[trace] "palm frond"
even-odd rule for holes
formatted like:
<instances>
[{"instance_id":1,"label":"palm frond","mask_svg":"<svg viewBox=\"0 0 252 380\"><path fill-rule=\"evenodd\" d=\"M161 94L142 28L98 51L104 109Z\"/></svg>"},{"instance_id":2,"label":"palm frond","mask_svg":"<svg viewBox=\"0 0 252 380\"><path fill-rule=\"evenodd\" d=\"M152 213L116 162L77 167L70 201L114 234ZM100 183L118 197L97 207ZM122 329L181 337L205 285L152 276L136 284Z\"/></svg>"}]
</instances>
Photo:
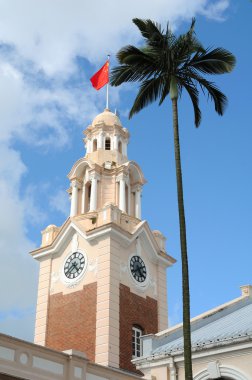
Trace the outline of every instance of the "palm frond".
<instances>
[{"instance_id":1,"label":"palm frond","mask_svg":"<svg viewBox=\"0 0 252 380\"><path fill-rule=\"evenodd\" d=\"M113 69L111 73L111 84L117 86L125 82L140 82L140 89L134 104L130 113L130 117L151 102L159 98L159 104L162 104L170 91L171 78L177 78L179 94L182 93L183 87L187 91L193 104L194 109L195 123L196 127L200 124L201 116L199 105L199 88L196 86L199 85L201 90L209 96L214 103L216 112L221 116L224 112L227 102L226 96L218 89L214 83L206 80L201 73L208 74L217 74L228 73L234 68L235 62L235 57L228 51L222 48L209 49L205 49L197 38L194 30L195 26L195 19L192 19L191 25L187 32L177 37L170 31L168 22L165 30L162 30L160 25L150 20L144 20L136 18L133 21L140 31L145 40L144 45L140 48L133 46L126 46L118 52L117 57L121 65Z\"/></svg>"},{"instance_id":2,"label":"palm frond","mask_svg":"<svg viewBox=\"0 0 252 380\"><path fill-rule=\"evenodd\" d=\"M121 64L134 64L140 62L141 64L144 63L149 62L151 61L151 57L149 55L145 54L143 50L137 48L137 47L130 45L128 45L119 50L116 56L118 60Z\"/></svg>"},{"instance_id":3,"label":"palm frond","mask_svg":"<svg viewBox=\"0 0 252 380\"><path fill-rule=\"evenodd\" d=\"M227 50L222 48L216 48L211 50L207 48L206 52L196 52L194 56L187 63L187 67L192 67L201 72L208 74L219 74L228 73L232 71L235 65L236 60L233 54Z\"/></svg>"},{"instance_id":4,"label":"palm frond","mask_svg":"<svg viewBox=\"0 0 252 380\"><path fill-rule=\"evenodd\" d=\"M144 108L144 107L153 102L159 97L162 92L163 87L164 85L162 77L158 77L152 79L143 81L140 86L140 88L129 114L129 118L132 118L133 115L137 113Z\"/></svg>"},{"instance_id":5,"label":"palm frond","mask_svg":"<svg viewBox=\"0 0 252 380\"><path fill-rule=\"evenodd\" d=\"M170 88L171 76L170 76L166 78L162 87L159 103L160 106L168 95L170 90Z\"/></svg>"},{"instance_id":6,"label":"palm frond","mask_svg":"<svg viewBox=\"0 0 252 380\"><path fill-rule=\"evenodd\" d=\"M187 62L191 58L192 54L196 53L197 52L205 52L205 50L203 46L197 38L196 38L194 30L195 22L196 22L194 17L192 20L191 26L187 33L180 35L176 40L173 47L174 54L177 61L179 66L183 63Z\"/></svg>"},{"instance_id":7,"label":"palm frond","mask_svg":"<svg viewBox=\"0 0 252 380\"><path fill-rule=\"evenodd\" d=\"M201 112L199 106L199 92L194 83L188 80L186 80L182 78L178 78L178 82L182 93L182 90L184 87L190 97L194 110L194 122L196 127L198 127L200 125L201 119Z\"/></svg>"},{"instance_id":8,"label":"palm frond","mask_svg":"<svg viewBox=\"0 0 252 380\"><path fill-rule=\"evenodd\" d=\"M125 82L132 82L141 81L147 79L151 76L152 76L152 72L150 69L146 68L146 70L142 69L141 70L137 70L135 66L123 65L121 66L116 67L111 71L110 76L110 82L112 86L118 86Z\"/></svg>"},{"instance_id":9,"label":"palm frond","mask_svg":"<svg viewBox=\"0 0 252 380\"><path fill-rule=\"evenodd\" d=\"M222 93L214 83L209 81L197 74L191 73L190 76L194 81L194 82L199 84L204 94L207 92L207 94L214 103L215 107L215 111L220 115L223 115L228 102L227 98L224 93Z\"/></svg>"},{"instance_id":10,"label":"palm frond","mask_svg":"<svg viewBox=\"0 0 252 380\"><path fill-rule=\"evenodd\" d=\"M156 38L163 38L163 32L160 24L156 23L149 19L144 19L134 18L132 21L138 28L143 37L147 40L147 44L151 39Z\"/></svg>"}]
</instances>

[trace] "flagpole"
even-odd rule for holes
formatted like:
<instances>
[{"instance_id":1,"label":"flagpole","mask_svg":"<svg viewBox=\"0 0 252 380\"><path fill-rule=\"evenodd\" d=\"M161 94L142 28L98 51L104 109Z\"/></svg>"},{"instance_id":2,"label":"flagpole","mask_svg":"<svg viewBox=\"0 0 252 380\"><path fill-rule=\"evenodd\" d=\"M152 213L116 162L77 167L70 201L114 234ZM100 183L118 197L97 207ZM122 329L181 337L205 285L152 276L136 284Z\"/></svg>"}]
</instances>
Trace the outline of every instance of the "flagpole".
<instances>
[{"instance_id":1,"label":"flagpole","mask_svg":"<svg viewBox=\"0 0 252 380\"><path fill-rule=\"evenodd\" d=\"M106 108L109 109L109 82L107 83L106 100ZM107 58L108 64L110 60L110 55L108 53ZM109 71L109 66L108 69Z\"/></svg>"}]
</instances>

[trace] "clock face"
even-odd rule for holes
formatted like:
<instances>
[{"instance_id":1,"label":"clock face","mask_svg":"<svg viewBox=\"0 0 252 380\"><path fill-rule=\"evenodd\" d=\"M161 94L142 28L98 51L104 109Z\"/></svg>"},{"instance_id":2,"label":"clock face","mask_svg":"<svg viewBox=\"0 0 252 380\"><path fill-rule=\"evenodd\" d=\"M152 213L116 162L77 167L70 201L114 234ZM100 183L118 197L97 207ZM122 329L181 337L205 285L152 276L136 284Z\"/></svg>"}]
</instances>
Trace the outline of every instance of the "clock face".
<instances>
[{"instance_id":1,"label":"clock face","mask_svg":"<svg viewBox=\"0 0 252 380\"><path fill-rule=\"evenodd\" d=\"M133 277L136 281L140 283L140 284L145 282L147 277L147 270L144 262L141 257L135 255L131 257L130 262L130 270Z\"/></svg>"},{"instance_id":2,"label":"clock face","mask_svg":"<svg viewBox=\"0 0 252 380\"><path fill-rule=\"evenodd\" d=\"M69 256L65 262L64 267L64 275L69 279L75 279L80 276L83 272L86 262L84 255L80 252L74 252Z\"/></svg>"}]
</instances>

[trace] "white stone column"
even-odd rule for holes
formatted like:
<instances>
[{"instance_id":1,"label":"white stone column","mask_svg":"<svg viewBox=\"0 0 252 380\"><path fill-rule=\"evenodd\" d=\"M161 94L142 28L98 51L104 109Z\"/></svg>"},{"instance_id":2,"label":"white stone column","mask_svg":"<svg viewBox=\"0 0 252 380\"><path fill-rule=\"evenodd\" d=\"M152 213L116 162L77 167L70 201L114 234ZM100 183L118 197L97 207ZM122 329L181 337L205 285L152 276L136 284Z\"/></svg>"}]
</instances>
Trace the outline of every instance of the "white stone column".
<instances>
[{"instance_id":1,"label":"white stone column","mask_svg":"<svg viewBox=\"0 0 252 380\"><path fill-rule=\"evenodd\" d=\"M86 184L84 183L84 179L83 181L82 193L81 204L81 214L84 214L85 212L85 196Z\"/></svg>"},{"instance_id":2,"label":"white stone column","mask_svg":"<svg viewBox=\"0 0 252 380\"><path fill-rule=\"evenodd\" d=\"M116 134L115 136L114 134L113 141L113 148L111 149L118 150L118 137L120 137Z\"/></svg>"},{"instance_id":3,"label":"white stone column","mask_svg":"<svg viewBox=\"0 0 252 380\"><path fill-rule=\"evenodd\" d=\"M86 149L87 153L91 153L92 143L93 142L89 139L88 138L86 145Z\"/></svg>"},{"instance_id":4,"label":"white stone column","mask_svg":"<svg viewBox=\"0 0 252 380\"><path fill-rule=\"evenodd\" d=\"M71 184L72 190L71 204L70 217L77 215L78 207L78 183L75 179Z\"/></svg>"},{"instance_id":5,"label":"white stone column","mask_svg":"<svg viewBox=\"0 0 252 380\"><path fill-rule=\"evenodd\" d=\"M172 363L169 364L170 378L170 380L176 380L177 378L177 373L174 361L172 358Z\"/></svg>"},{"instance_id":6,"label":"white stone column","mask_svg":"<svg viewBox=\"0 0 252 380\"><path fill-rule=\"evenodd\" d=\"M136 189L135 196L135 214L136 218L141 219L141 188L139 185Z\"/></svg>"},{"instance_id":7,"label":"white stone column","mask_svg":"<svg viewBox=\"0 0 252 380\"><path fill-rule=\"evenodd\" d=\"M126 197L125 184L125 180L124 178L120 178L119 183L119 208L124 212L126 212Z\"/></svg>"},{"instance_id":8,"label":"white stone column","mask_svg":"<svg viewBox=\"0 0 252 380\"><path fill-rule=\"evenodd\" d=\"M97 208L97 177L92 177L91 180L91 189L90 206L90 211L95 211Z\"/></svg>"},{"instance_id":9,"label":"white stone column","mask_svg":"<svg viewBox=\"0 0 252 380\"><path fill-rule=\"evenodd\" d=\"M140 371L141 369L141 373L142 371L144 375L143 378L145 380L152 380L153 378L151 374L151 368L141 368ZM166 380L168 379L163 379Z\"/></svg>"},{"instance_id":10,"label":"white stone column","mask_svg":"<svg viewBox=\"0 0 252 380\"><path fill-rule=\"evenodd\" d=\"M97 149L103 149L104 142L103 144L103 142L104 138L103 133L100 133L98 137L97 144Z\"/></svg>"},{"instance_id":11,"label":"white stone column","mask_svg":"<svg viewBox=\"0 0 252 380\"><path fill-rule=\"evenodd\" d=\"M122 142L122 154L127 157L127 142L128 141L124 140Z\"/></svg>"}]
</instances>

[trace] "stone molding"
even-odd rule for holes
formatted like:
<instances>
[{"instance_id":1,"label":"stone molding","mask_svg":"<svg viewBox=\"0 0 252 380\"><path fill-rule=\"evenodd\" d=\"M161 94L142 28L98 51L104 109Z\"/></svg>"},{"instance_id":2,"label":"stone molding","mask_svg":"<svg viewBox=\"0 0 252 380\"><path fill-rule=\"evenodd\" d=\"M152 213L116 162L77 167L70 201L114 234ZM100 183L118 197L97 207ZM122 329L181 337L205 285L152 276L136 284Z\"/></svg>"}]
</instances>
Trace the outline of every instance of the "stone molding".
<instances>
[{"instance_id":1,"label":"stone molding","mask_svg":"<svg viewBox=\"0 0 252 380\"><path fill-rule=\"evenodd\" d=\"M227 377L231 380L251 380L251 376L250 378L235 368L219 365L218 361L214 362L210 362L208 365L207 369L204 370L197 374L194 378L194 380L202 380L217 379L220 377Z\"/></svg>"},{"instance_id":2,"label":"stone molding","mask_svg":"<svg viewBox=\"0 0 252 380\"><path fill-rule=\"evenodd\" d=\"M72 235L76 232L81 235L85 239L91 241L95 240L98 236L107 235L108 233L112 233L114 237L118 239L122 245L128 246L130 244L141 234L141 240L143 245L147 244L150 245L151 251L151 255L154 261L159 260L167 264L165 266L170 266L174 264L176 260L164 252L160 252L160 249L146 221L140 221L136 218L121 213L117 206L107 205L105 208L95 213L91 212L83 215L68 219L60 229L53 242L48 246L39 248L30 252L35 259L48 255L55 254L60 248L67 235ZM105 224L97 225L92 223L92 218L94 217L99 221L99 214L103 218L103 213L104 209L114 211L110 214L112 219L107 219ZM81 227L79 222L87 220L91 229L86 230ZM113 219L113 213L118 210L120 217L120 221L116 223ZM121 223L126 220L130 222L124 224L128 226L126 230ZM129 229L129 224L131 225L132 229Z\"/></svg>"},{"instance_id":3,"label":"stone molding","mask_svg":"<svg viewBox=\"0 0 252 380\"><path fill-rule=\"evenodd\" d=\"M83 132L83 134L87 137L84 139L92 139L95 135L99 135L101 132L105 134L106 132L111 133L111 135L117 134L121 136L126 140L128 140L130 136L129 132L126 128L122 128L120 125L114 124L113 126L107 125L104 123L100 123L94 126L88 126Z\"/></svg>"},{"instance_id":4,"label":"stone molding","mask_svg":"<svg viewBox=\"0 0 252 380\"><path fill-rule=\"evenodd\" d=\"M105 367L89 362L84 353L72 349L62 352L56 351L46 347L41 346L15 338L0 333L0 379L2 372L8 376L12 376L29 380L50 380L54 379L63 380L83 380L97 378L116 380L140 380L139 376L127 373L118 369Z\"/></svg>"}]
</instances>

